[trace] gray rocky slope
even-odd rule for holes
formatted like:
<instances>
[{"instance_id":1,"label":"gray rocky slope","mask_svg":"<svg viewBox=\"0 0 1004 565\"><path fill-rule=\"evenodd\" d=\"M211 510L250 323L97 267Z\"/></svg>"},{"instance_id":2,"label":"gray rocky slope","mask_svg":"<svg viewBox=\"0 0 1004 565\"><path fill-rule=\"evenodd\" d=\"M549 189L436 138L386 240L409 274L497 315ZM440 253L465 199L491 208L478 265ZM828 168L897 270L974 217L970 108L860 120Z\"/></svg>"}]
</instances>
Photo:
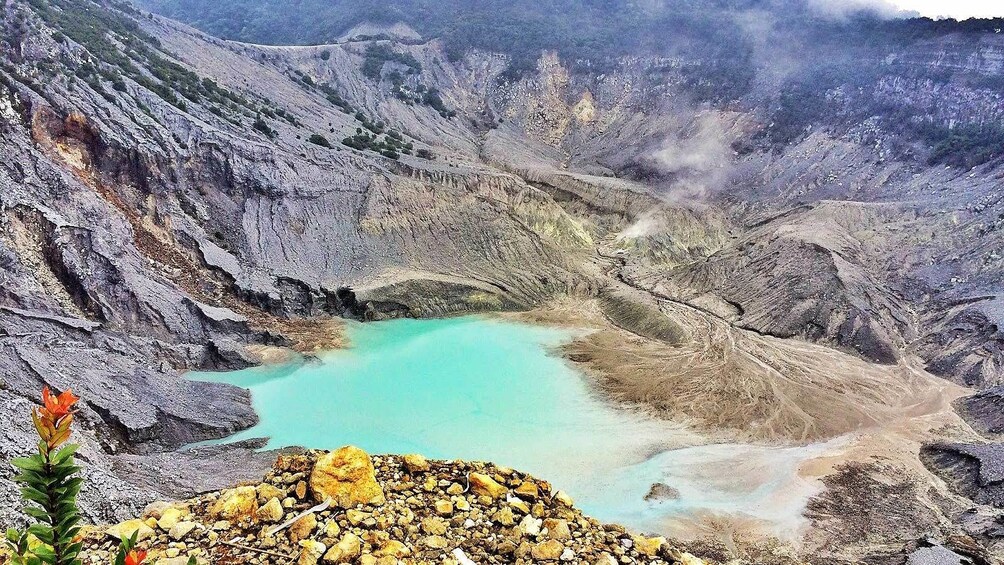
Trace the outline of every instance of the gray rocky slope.
<instances>
[{"instance_id":1,"label":"gray rocky slope","mask_svg":"<svg viewBox=\"0 0 1004 565\"><path fill-rule=\"evenodd\" d=\"M967 385L988 388L1002 383L1000 320L1002 182L993 162L971 170L926 164L922 148L900 148L892 134L868 119L839 130L819 128L782 147L749 144L769 124L755 104L722 107L691 102L682 87L681 60L626 58L613 73L570 72L554 54L542 54L536 71L516 80L499 80L507 64L502 56L476 52L449 63L437 41L382 42L420 63L420 72L391 60L378 79L363 73L369 39L314 47L264 47L221 41L170 20L82 0L47 2L4 1L0 98L0 344L1 459L29 449L28 409L43 383L82 395L83 453L91 479L84 496L91 517L131 516L146 499L223 486L243 474L260 475L266 463L228 465L246 452L225 450L216 458L172 450L251 425L255 417L243 390L179 379L185 369L231 369L251 364L245 344L291 345L294 320L330 317L429 316L531 307L558 295L595 296L611 285L632 286L661 299L684 303L753 333L820 342L886 365L917 354L932 372ZM932 120L995 120L1004 112L1003 94L990 88L916 81L891 69L873 93ZM899 56L938 71L943 67L994 77L1004 74L1004 37L981 38L977 57L945 38L922 42ZM395 158L337 143L380 120L415 149ZM98 30L103 42L73 32L58 15L85 4L121 26ZM395 94L397 80L408 93L436 87L447 111ZM0 520L14 520L13 487L0 480ZM165 76L162 61L174 61L215 86L194 87L180 70ZM832 96L853 106L855 93L837 90ZM110 57L106 46L130 59L129 67ZM332 147L307 141L322 134Z\"/></svg>"}]
</instances>

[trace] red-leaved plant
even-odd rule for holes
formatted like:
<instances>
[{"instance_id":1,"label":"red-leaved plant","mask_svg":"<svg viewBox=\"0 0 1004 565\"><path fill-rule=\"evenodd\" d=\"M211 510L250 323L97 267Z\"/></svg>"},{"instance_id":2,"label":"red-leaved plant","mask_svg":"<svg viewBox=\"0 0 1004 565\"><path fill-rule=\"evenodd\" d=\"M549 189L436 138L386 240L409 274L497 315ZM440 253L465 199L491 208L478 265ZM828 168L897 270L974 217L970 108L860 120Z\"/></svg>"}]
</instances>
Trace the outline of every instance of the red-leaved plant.
<instances>
[{"instance_id":1,"label":"red-leaved plant","mask_svg":"<svg viewBox=\"0 0 1004 565\"><path fill-rule=\"evenodd\" d=\"M39 438L36 454L14 459L11 463L20 471L14 480L21 484L21 496L28 503L23 512L35 521L24 531L9 529L6 534L6 542L13 554L12 565L81 565L79 555L82 548L79 523L80 517L76 499L84 480L78 474L81 468L75 464L74 455L79 446L75 444L66 444L70 436L74 413L73 406L79 399L69 390L53 396L48 387L44 387L42 393L42 406L32 410L32 419ZM147 552L135 549L137 533L130 538L123 539L113 565L143 565ZM188 564L196 564L194 556Z\"/></svg>"},{"instance_id":2,"label":"red-leaved plant","mask_svg":"<svg viewBox=\"0 0 1004 565\"><path fill-rule=\"evenodd\" d=\"M32 409L32 418L40 440L37 445L37 453L27 457L16 458L11 462L21 472L13 479L21 485L21 497L30 504L23 511L36 522L22 532L12 529L7 532L7 541L14 553L13 563L17 565L77 565L81 544L78 537L80 517L76 500L84 479L76 475L81 469L75 464L74 455L79 446L75 444L62 445L69 439L74 413L73 406L79 399L68 390L56 396L46 386L42 392L43 407Z\"/></svg>"}]
</instances>

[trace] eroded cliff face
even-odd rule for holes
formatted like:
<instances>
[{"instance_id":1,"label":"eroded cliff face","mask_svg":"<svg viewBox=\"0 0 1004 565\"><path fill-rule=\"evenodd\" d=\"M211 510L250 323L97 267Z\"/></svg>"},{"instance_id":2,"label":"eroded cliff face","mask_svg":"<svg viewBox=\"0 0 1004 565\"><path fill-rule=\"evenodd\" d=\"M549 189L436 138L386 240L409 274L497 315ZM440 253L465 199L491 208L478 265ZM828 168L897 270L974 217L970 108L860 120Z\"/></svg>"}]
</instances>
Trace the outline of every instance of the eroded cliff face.
<instances>
[{"instance_id":1,"label":"eroded cliff face","mask_svg":"<svg viewBox=\"0 0 1004 565\"><path fill-rule=\"evenodd\" d=\"M490 92L501 124L486 135L484 152L492 161L565 194L567 185L583 181L565 207L589 218L602 248L606 236L625 257L621 277L630 284L717 314L740 327L775 336L800 338L833 346L885 365L918 354L932 372L969 386L992 386L1001 379L996 297L1001 260L995 249L1001 194L996 162L970 168L930 164L931 149L905 133L906 122L946 128L993 122L1004 104L996 85L1004 43L990 36L974 44L956 36L914 44L879 61L861 61L861 67L879 78L854 92L841 84L827 93L834 114L785 145L760 146L775 126L768 101L778 94L765 87L726 109L694 104L680 88L679 60L626 59L616 72L595 76L580 72L570 75L555 58L543 57L536 76ZM528 137L537 149L532 157L513 139ZM966 73L967 80L945 80L949 72ZM862 111L875 113L873 118L859 119ZM699 218L699 230L687 218Z\"/></svg>"},{"instance_id":2,"label":"eroded cliff face","mask_svg":"<svg viewBox=\"0 0 1004 565\"><path fill-rule=\"evenodd\" d=\"M256 421L245 390L182 380L178 374L192 368L233 369L255 361L248 344L323 347L324 337L296 322L301 318L343 316L375 319L529 307L556 293L593 293L598 285L578 264L591 250L590 234L544 191L511 174L453 157L453 148L436 160L409 157L396 161L366 152L304 144L313 132L325 132L335 140L352 133L359 121L285 74L294 56L279 51L273 63L256 62L248 47L221 44L173 24L107 11L126 22L140 22L147 31L100 30L112 41L144 41L145 47L186 53L178 58L205 67L197 79L213 79L232 93L227 105L214 106L206 99L169 100L143 86L143 72L159 72L150 61L135 78L119 68L115 80L95 49L59 35L57 14L74 9L72 2L41 8L20 2L6 4L2 107L2 182L3 328L4 421L23 421L31 395L45 384L57 389L71 388L88 400L81 417L87 422L84 455L96 461L84 498L92 514L129 514L137 504L185 480L129 478L116 464L118 452L157 460L158 452L245 428ZM361 80L354 54L342 70L357 82L353 104L376 119L387 119L375 106L387 97ZM29 448L27 429L9 428L1 456L8 458ZM288 117L262 132L251 127L271 98L281 102L270 107ZM16 516L13 489L5 483L5 521ZM100 68L107 74L82 80L83 69ZM209 481L233 473L216 470ZM409 132L408 142L425 145ZM156 467L133 459L133 466Z\"/></svg>"},{"instance_id":3,"label":"eroded cliff face","mask_svg":"<svg viewBox=\"0 0 1004 565\"><path fill-rule=\"evenodd\" d=\"M628 296L681 323L714 327L709 343L741 330L742 367L773 367L766 344L785 339L821 342L882 366L920 357L932 372L974 387L1000 384L1001 341L998 329L1000 181L994 161L971 170L927 164L929 149L907 141L884 120L832 121L780 145L765 142L777 93L766 89L728 106L694 102L682 87L686 60L649 57L626 58L611 72L573 71L554 54L543 53L535 73L504 80L505 57L477 52L451 63L438 41L352 40L314 47L264 47L221 41L165 19L80 0L4 4L0 107L0 257L1 419L20 423L41 384L72 389L86 399L83 455L93 463L85 499L92 516L136 514L135 504L153 497L222 486L267 464L228 465L243 452L217 454L189 472L163 468L177 447L248 426L255 420L245 391L182 380L178 374L193 368L236 368L256 361L248 344L322 348L339 340L326 321L341 316L370 319L530 308L556 297ZM976 84L924 80L891 65L867 100L881 99L935 122L996 119L1001 112L1000 94ZM987 39L976 48L938 39L893 55L895 60L1000 77L1001 41ZM106 43L76 35L59 15L79 4L102 10L121 25L99 31ZM799 414L808 395L780 394L774 369L763 374L766 403ZM0 459L26 450L30 429L4 428ZM836 87L829 99L853 109L860 93ZM803 435L846 431L841 426L787 426ZM739 430L760 423L760 410L728 424ZM397 54L371 69L375 44ZM3 508L14 509L11 483L2 481ZM689 418L684 407L668 415Z\"/></svg>"}]
</instances>

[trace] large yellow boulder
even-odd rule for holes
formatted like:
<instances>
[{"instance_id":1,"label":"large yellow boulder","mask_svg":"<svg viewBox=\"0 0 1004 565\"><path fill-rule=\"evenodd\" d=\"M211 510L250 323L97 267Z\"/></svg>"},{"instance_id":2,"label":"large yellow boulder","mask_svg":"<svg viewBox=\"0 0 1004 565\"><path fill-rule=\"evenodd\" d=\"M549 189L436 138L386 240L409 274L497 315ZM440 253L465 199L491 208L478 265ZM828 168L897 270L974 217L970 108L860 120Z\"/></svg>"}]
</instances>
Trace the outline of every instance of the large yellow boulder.
<instances>
[{"instance_id":1,"label":"large yellow boulder","mask_svg":"<svg viewBox=\"0 0 1004 565\"><path fill-rule=\"evenodd\" d=\"M487 475L475 472L469 475L470 488L472 492L480 496L486 496L497 499L505 495L508 489Z\"/></svg>"},{"instance_id":2,"label":"large yellow boulder","mask_svg":"<svg viewBox=\"0 0 1004 565\"><path fill-rule=\"evenodd\" d=\"M302 549L296 565L316 565L325 553L327 549L324 543L313 540L303 540L298 543Z\"/></svg>"},{"instance_id":3,"label":"large yellow boulder","mask_svg":"<svg viewBox=\"0 0 1004 565\"><path fill-rule=\"evenodd\" d=\"M531 555L535 560L546 561L554 561L558 560L564 551L564 545L555 540L548 540L535 544L531 549Z\"/></svg>"},{"instance_id":4,"label":"large yellow boulder","mask_svg":"<svg viewBox=\"0 0 1004 565\"><path fill-rule=\"evenodd\" d=\"M662 548L667 542L666 538L661 536L649 538L644 536L637 535L633 537L634 545L637 551L642 554L651 557L657 556Z\"/></svg>"},{"instance_id":5,"label":"large yellow boulder","mask_svg":"<svg viewBox=\"0 0 1004 565\"><path fill-rule=\"evenodd\" d=\"M160 517L157 522L158 527L165 532L168 531L181 521L188 513L185 509L178 507L169 507L162 512Z\"/></svg>"},{"instance_id":6,"label":"large yellow boulder","mask_svg":"<svg viewBox=\"0 0 1004 565\"><path fill-rule=\"evenodd\" d=\"M120 540L129 539L135 534L138 542L153 537L157 532L142 520L138 519L132 519L110 527L106 531L107 535Z\"/></svg>"},{"instance_id":7,"label":"large yellow boulder","mask_svg":"<svg viewBox=\"0 0 1004 565\"><path fill-rule=\"evenodd\" d=\"M352 562L361 554L362 546L361 538L350 532L344 535L342 539L323 556L324 563L333 563L335 564Z\"/></svg>"},{"instance_id":8,"label":"large yellow boulder","mask_svg":"<svg viewBox=\"0 0 1004 565\"><path fill-rule=\"evenodd\" d=\"M223 492L218 500L210 507L210 513L215 516L228 520L235 520L243 518L253 518L258 510L257 492L255 488L251 486L244 486L228 490Z\"/></svg>"},{"instance_id":9,"label":"large yellow boulder","mask_svg":"<svg viewBox=\"0 0 1004 565\"><path fill-rule=\"evenodd\" d=\"M291 542L296 543L309 537L317 527L317 522L316 517L312 514L308 514L295 521L289 528L288 536Z\"/></svg>"},{"instance_id":10,"label":"large yellow boulder","mask_svg":"<svg viewBox=\"0 0 1004 565\"><path fill-rule=\"evenodd\" d=\"M403 457L405 466L410 473L415 473L428 471L430 469L430 465L428 461L424 456L417 454L408 454Z\"/></svg>"},{"instance_id":11,"label":"large yellow boulder","mask_svg":"<svg viewBox=\"0 0 1004 565\"><path fill-rule=\"evenodd\" d=\"M333 505L342 508L352 508L359 504L369 504L380 505L385 502L384 492L375 479L375 469L369 456L362 450L353 446L346 446L320 457L315 464L310 476L310 487L314 497L319 503L331 498Z\"/></svg>"}]
</instances>

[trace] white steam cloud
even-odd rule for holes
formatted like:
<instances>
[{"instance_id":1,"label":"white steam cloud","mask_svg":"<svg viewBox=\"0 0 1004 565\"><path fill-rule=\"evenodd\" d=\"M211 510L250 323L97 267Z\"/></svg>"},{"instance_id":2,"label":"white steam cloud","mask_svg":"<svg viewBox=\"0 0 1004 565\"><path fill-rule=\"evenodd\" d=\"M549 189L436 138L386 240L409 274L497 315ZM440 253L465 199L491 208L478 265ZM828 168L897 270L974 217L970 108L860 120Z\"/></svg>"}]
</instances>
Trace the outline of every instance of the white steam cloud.
<instances>
[{"instance_id":1,"label":"white steam cloud","mask_svg":"<svg viewBox=\"0 0 1004 565\"><path fill-rule=\"evenodd\" d=\"M844 19L856 13L867 11L877 14L883 17L892 17L914 15L918 14L904 14L902 9L888 0L808 0L807 3L809 7L821 15L837 19Z\"/></svg>"},{"instance_id":2,"label":"white steam cloud","mask_svg":"<svg viewBox=\"0 0 1004 565\"><path fill-rule=\"evenodd\" d=\"M671 180L669 187L665 194L668 199L679 202L690 201L702 201L719 188L730 170L734 154L725 127L718 115L713 113L706 113L698 116L688 127L663 141L659 149L652 153L646 161Z\"/></svg>"},{"instance_id":3,"label":"white steam cloud","mask_svg":"<svg viewBox=\"0 0 1004 565\"><path fill-rule=\"evenodd\" d=\"M821 14L836 18L843 18L863 10L871 11L887 17L911 17L922 16L936 19L943 18L954 18L960 20L972 18L995 18L1004 17L1004 3L997 0L821 0L807 0L809 6Z\"/></svg>"}]
</instances>

